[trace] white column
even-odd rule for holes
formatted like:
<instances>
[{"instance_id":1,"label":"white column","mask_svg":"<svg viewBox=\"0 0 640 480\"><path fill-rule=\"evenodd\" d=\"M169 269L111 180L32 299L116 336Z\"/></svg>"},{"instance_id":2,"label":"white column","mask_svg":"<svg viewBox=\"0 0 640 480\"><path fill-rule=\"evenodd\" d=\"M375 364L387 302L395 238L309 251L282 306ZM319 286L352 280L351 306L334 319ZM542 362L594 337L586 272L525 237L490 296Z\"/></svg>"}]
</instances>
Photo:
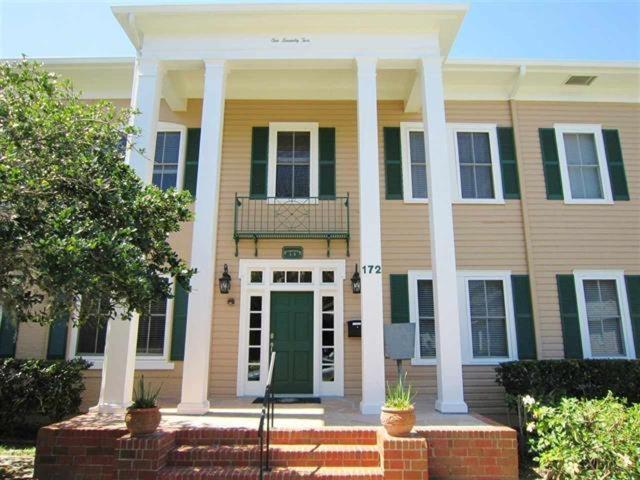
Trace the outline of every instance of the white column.
<instances>
[{"instance_id":1,"label":"white column","mask_svg":"<svg viewBox=\"0 0 640 480\"><path fill-rule=\"evenodd\" d=\"M382 265L380 213L378 139L376 79L376 58L356 58L357 70L357 111L358 133L359 181L360 266L367 265ZM361 285L362 355L362 399L360 405L361 412L367 414L378 414L384 401L385 391L385 375L383 333L382 274L360 272L362 279Z\"/></svg>"},{"instance_id":2,"label":"white column","mask_svg":"<svg viewBox=\"0 0 640 480\"><path fill-rule=\"evenodd\" d=\"M222 136L224 113L226 70L224 60L205 61L205 72L198 173L192 248L191 263L198 271L191 281L192 290L189 297L181 399L178 409L179 414L203 414L209 410L208 385L212 315L214 290L217 286L217 276L215 270L215 258L219 195Z\"/></svg>"},{"instance_id":3,"label":"white column","mask_svg":"<svg viewBox=\"0 0 640 480\"><path fill-rule=\"evenodd\" d=\"M460 329L456 269L456 261L453 226L450 160L448 149L441 62L440 58L426 58L421 60L423 101L422 105L428 173L430 236L436 329L437 369L437 392L436 409L444 413L466 413L468 409L463 396L463 388Z\"/></svg>"},{"instance_id":4,"label":"white column","mask_svg":"<svg viewBox=\"0 0 640 480\"><path fill-rule=\"evenodd\" d=\"M108 321L99 403L90 410L100 413L122 413L131 403L135 365L138 324L138 314L134 314L129 322L118 318ZM136 149L129 149L125 160L145 183L151 183L156 139L162 77L162 68L156 60L138 59L135 64L131 106L141 112L132 119L133 124L140 130L140 135L135 140ZM138 149L144 150L143 154Z\"/></svg>"}]
</instances>

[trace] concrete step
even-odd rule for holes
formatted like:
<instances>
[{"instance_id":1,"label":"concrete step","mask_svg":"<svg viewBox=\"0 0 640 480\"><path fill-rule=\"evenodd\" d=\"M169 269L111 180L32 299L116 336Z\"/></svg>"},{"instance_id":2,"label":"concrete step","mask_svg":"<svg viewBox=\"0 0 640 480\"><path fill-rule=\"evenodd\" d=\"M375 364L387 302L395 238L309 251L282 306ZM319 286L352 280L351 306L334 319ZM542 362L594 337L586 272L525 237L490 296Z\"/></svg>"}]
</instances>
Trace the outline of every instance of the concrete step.
<instances>
[{"instance_id":1,"label":"concrete step","mask_svg":"<svg viewBox=\"0 0 640 480\"><path fill-rule=\"evenodd\" d=\"M340 444L363 445L375 445L377 441L377 428L339 427L315 427L317 428L294 429L275 429L271 431L271 443L276 444ZM181 445L224 445L257 444L258 440L257 429L249 428L207 428L200 427L191 429L181 429L176 432L176 444Z\"/></svg>"},{"instance_id":2,"label":"concrete step","mask_svg":"<svg viewBox=\"0 0 640 480\"><path fill-rule=\"evenodd\" d=\"M269 472L265 472L264 480L286 480L304 478L310 478L314 480L340 480L345 479L368 480L384 480L384 476L380 467L292 467L286 468L276 467ZM161 470L158 476L158 480L220 480L224 479L245 480L259 480L259 467L229 467L215 466L213 467L167 467Z\"/></svg>"},{"instance_id":3,"label":"concrete step","mask_svg":"<svg viewBox=\"0 0 640 480\"><path fill-rule=\"evenodd\" d=\"M275 466L313 466L317 467L328 466L352 466L373 467L381 465L378 448L374 445L322 444L271 444L270 449L270 465ZM185 445L177 448L169 453L168 464L174 466L259 466L260 452L259 445L224 445L202 446Z\"/></svg>"}]
</instances>

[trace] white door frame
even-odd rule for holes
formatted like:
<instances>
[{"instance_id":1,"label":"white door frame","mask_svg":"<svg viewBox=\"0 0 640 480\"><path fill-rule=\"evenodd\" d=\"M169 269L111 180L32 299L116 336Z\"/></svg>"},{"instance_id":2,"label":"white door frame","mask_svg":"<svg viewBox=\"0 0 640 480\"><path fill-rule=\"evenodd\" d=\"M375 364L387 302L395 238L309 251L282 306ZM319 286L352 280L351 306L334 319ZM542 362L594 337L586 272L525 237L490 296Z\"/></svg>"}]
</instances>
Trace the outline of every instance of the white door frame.
<instances>
[{"instance_id":1,"label":"white door frame","mask_svg":"<svg viewBox=\"0 0 640 480\"><path fill-rule=\"evenodd\" d=\"M267 376L270 327L270 295L272 291L314 292L313 337L313 396L343 396L344 376L344 326L343 287L345 276L345 260L290 260L240 259L239 264L239 276L241 289L238 344L237 396L261 396L264 392ZM321 295L330 295L334 297L334 339L335 357L333 382L322 382L321 348L322 332L322 310ZM262 317L260 363L260 381L248 381L249 316L250 296L262 296ZM312 271L312 283L273 283L273 271ZM335 280L331 283L322 283L322 270L333 270ZM262 283L251 283L251 271L262 271Z\"/></svg>"}]
</instances>

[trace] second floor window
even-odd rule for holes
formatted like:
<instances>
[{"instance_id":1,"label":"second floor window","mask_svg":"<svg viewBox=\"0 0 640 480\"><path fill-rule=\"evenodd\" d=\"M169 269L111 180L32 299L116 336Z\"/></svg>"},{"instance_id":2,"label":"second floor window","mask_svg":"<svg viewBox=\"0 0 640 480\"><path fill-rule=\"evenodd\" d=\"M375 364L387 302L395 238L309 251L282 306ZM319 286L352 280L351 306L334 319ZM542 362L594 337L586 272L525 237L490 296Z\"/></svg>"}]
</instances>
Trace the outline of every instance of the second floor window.
<instances>
[{"instance_id":1,"label":"second floor window","mask_svg":"<svg viewBox=\"0 0 640 480\"><path fill-rule=\"evenodd\" d=\"M163 190L170 188L182 189L182 182L184 165L186 128L182 126L160 122L158 128L155 151L152 179L152 183Z\"/></svg>"},{"instance_id":2,"label":"second floor window","mask_svg":"<svg viewBox=\"0 0 640 480\"><path fill-rule=\"evenodd\" d=\"M310 145L311 132L301 131L297 132L293 131L279 131L277 135L276 180L276 197L281 198L304 198L309 197L310 191L310 162L311 158Z\"/></svg>"}]
</instances>

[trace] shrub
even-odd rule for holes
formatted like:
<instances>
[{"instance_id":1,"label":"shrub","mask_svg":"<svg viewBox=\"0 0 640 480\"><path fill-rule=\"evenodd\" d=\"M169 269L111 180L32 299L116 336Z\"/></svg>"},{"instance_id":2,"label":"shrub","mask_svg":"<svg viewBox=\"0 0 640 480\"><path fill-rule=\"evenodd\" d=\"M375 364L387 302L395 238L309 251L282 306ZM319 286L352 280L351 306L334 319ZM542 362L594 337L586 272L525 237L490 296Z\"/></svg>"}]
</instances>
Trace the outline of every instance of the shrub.
<instances>
[{"instance_id":1,"label":"shrub","mask_svg":"<svg viewBox=\"0 0 640 480\"><path fill-rule=\"evenodd\" d=\"M624 398L631 403L640 402L640 360L576 360L529 360L503 363L496 368L497 375L496 382L504 387L507 395L508 402L513 406L516 396L531 395L539 402L553 404L565 397L571 397L591 399L607 397L608 392L612 392L614 396Z\"/></svg>"},{"instance_id":2,"label":"shrub","mask_svg":"<svg viewBox=\"0 0 640 480\"><path fill-rule=\"evenodd\" d=\"M536 402L530 397L525 397L525 404L531 420L526 429L531 432L530 445L536 454L540 469L547 479L609 479L628 480L640 478L640 404L635 404L629 407L625 400L619 400L609 393L604 399L589 399L564 398L555 406L546 406Z\"/></svg>"},{"instance_id":3,"label":"shrub","mask_svg":"<svg viewBox=\"0 0 640 480\"><path fill-rule=\"evenodd\" d=\"M20 430L28 430L53 421L58 421L77 413L81 402L81 394L85 388L81 372L91 365L83 359L76 359L68 361L30 360L2 359L0 363L0 431L13 434L20 426Z\"/></svg>"}]
</instances>

